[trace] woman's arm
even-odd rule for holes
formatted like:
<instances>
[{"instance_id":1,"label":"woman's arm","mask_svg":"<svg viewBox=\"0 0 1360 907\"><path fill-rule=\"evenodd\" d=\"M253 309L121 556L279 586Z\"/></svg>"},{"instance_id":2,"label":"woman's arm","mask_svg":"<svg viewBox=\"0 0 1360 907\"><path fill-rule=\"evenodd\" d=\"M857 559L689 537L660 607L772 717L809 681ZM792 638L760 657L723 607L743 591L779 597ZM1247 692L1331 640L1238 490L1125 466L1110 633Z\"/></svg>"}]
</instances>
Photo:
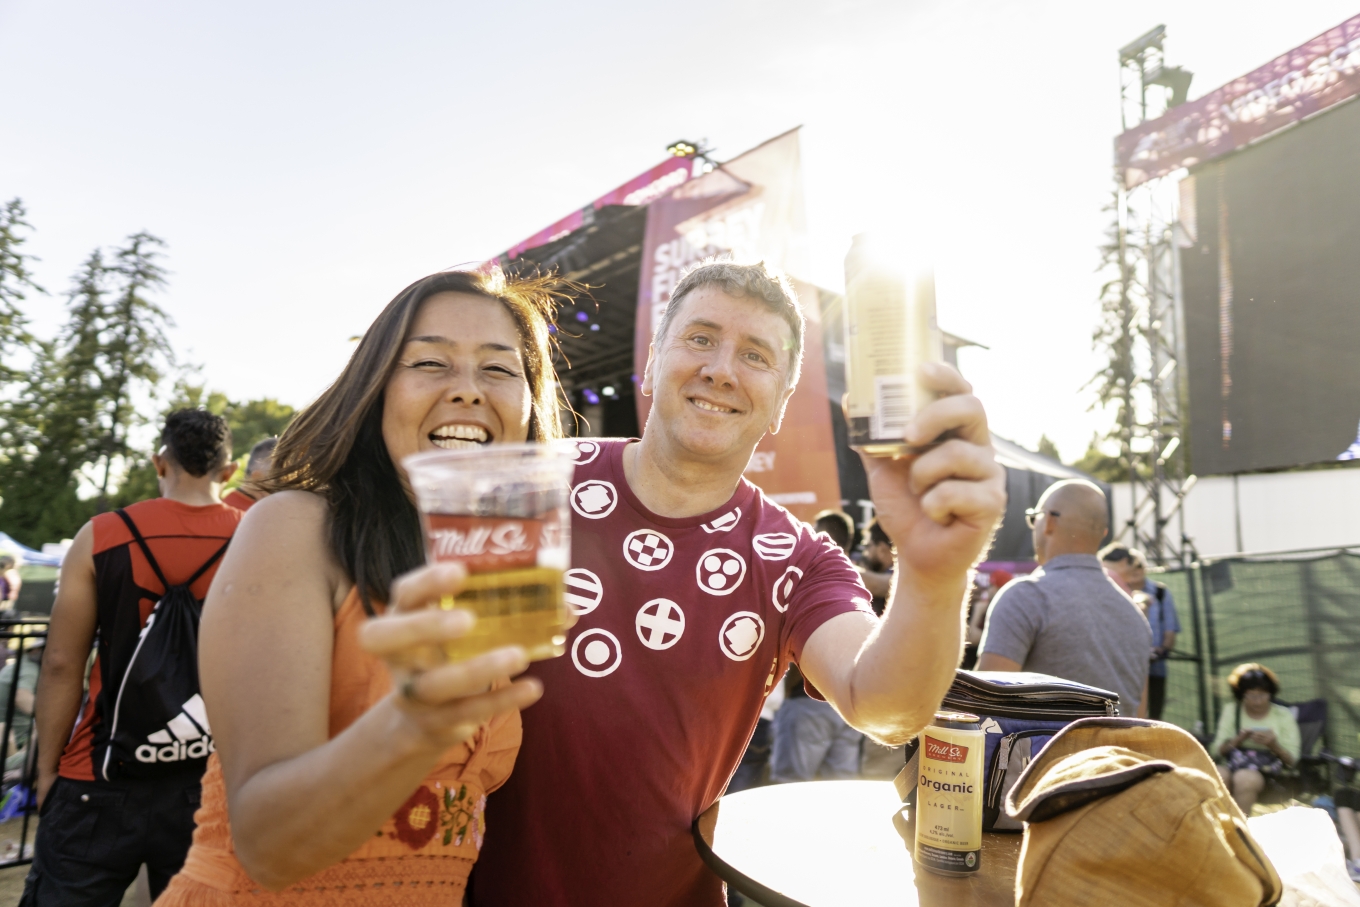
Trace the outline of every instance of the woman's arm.
<instances>
[{"instance_id":1,"label":"woman's arm","mask_svg":"<svg viewBox=\"0 0 1360 907\"><path fill-rule=\"evenodd\" d=\"M395 693L383 699L334 739L328 739L334 616L350 583L328 552L325 501L305 492L285 492L263 499L248 512L212 586L203 615L200 644L201 683L224 773L234 845L244 868L260 885L277 890L338 862L371 837L416 788L448 748L467 739L495 713L525 707L540 695L537 681L523 680L493 693L486 692L494 678L520 672L527 666L522 649L508 649L426 671L412 689L418 704ZM393 662L409 661L411 648L457 637L471 625L468 614L425 609L425 604L457 588L463 574L455 568L425 568L394 587L390 615L364 627L364 648Z\"/></svg>"}]
</instances>

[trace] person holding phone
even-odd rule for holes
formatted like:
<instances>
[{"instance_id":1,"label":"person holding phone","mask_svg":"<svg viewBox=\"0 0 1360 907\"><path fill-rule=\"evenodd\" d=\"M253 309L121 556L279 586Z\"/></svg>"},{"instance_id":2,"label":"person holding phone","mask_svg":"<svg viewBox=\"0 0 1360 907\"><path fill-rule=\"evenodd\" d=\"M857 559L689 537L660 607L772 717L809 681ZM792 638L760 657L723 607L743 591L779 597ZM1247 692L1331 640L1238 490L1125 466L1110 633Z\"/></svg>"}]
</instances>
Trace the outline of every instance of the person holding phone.
<instances>
[{"instance_id":1,"label":"person holding phone","mask_svg":"<svg viewBox=\"0 0 1360 907\"><path fill-rule=\"evenodd\" d=\"M1239 806L1248 816L1265 786L1265 775L1295 764L1300 756L1300 731L1295 717L1287 707L1273 701L1279 690L1278 678L1272 670L1258 663L1246 663L1238 666L1229 676L1228 683L1234 695L1234 701L1225 704L1210 751L1219 762L1218 771Z\"/></svg>"}]
</instances>

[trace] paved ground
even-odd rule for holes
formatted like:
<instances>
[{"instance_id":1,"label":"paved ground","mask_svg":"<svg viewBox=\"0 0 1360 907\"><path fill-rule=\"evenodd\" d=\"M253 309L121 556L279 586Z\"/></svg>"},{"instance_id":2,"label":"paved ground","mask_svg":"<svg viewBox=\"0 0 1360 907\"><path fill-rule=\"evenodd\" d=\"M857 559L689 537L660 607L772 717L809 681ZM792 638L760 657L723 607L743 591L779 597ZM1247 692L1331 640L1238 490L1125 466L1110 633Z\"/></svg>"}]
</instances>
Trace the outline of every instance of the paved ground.
<instances>
[{"instance_id":1,"label":"paved ground","mask_svg":"<svg viewBox=\"0 0 1360 907\"><path fill-rule=\"evenodd\" d=\"M28 865L23 865L0 870L0 907L16 907L22 894L24 881L29 869ZM11 855L17 846L22 824L18 819L0 823L0 857ZM122 903L122 907L138 907L134 885L129 890ZM31 842L36 830L36 821L30 823L29 838L29 853L31 853Z\"/></svg>"}]
</instances>

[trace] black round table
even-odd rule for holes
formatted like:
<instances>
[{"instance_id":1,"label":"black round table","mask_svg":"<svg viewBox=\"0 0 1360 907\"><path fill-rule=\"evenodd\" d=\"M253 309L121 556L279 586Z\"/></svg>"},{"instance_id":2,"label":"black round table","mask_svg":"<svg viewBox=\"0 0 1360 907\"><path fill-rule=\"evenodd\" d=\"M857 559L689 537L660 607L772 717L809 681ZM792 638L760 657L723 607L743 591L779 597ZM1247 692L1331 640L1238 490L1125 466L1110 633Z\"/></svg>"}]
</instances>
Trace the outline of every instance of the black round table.
<instances>
[{"instance_id":1,"label":"black round table","mask_svg":"<svg viewBox=\"0 0 1360 907\"><path fill-rule=\"evenodd\" d=\"M767 907L863 907L869 905L911 907L1009 907L1014 904L1014 886L1021 834L984 834L980 872L968 878L944 877L916 868L907 841L914 839L914 829L905 815L896 789L891 781L822 781L761 787L726 796L694 821L694 842L706 864L736 890Z\"/></svg>"}]
</instances>

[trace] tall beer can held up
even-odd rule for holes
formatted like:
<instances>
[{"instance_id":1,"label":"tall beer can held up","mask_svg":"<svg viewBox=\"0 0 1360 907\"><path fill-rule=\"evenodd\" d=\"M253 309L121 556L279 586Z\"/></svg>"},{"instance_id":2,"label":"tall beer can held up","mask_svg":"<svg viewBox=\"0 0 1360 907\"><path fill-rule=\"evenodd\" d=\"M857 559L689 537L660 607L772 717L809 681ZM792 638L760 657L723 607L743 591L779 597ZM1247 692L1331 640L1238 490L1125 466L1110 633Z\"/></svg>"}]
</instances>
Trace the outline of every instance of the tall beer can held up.
<instances>
[{"instance_id":1,"label":"tall beer can held up","mask_svg":"<svg viewBox=\"0 0 1360 907\"><path fill-rule=\"evenodd\" d=\"M916 798L916 835L914 855L917 865L936 873L955 876L968 876L978 871L981 860L983 794L983 758L985 739L978 716L960 712L937 712L931 725L922 732L919 753L919 774Z\"/></svg>"},{"instance_id":2,"label":"tall beer can held up","mask_svg":"<svg viewBox=\"0 0 1360 907\"><path fill-rule=\"evenodd\" d=\"M936 322L934 271L928 266L910 264L909 255L900 255L870 234L855 235L845 261L846 283L845 319L846 385L845 409L850 446L876 457L918 452L902 439L908 423L935 396L918 381L921 364L943 359L942 338Z\"/></svg>"},{"instance_id":3,"label":"tall beer can held up","mask_svg":"<svg viewBox=\"0 0 1360 907\"><path fill-rule=\"evenodd\" d=\"M479 449L423 452L403 460L420 511L428 563L460 562L469 573L462 591L439 602L444 609L463 608L475 614L477 621L469 634L445 646L449 659L460 660L505 645L521 645L533 661L562 655L567 631L573 620L564 598L564 574L570 565L570 484L575 462L556 446L541 444L503 444Z\"/></svg>"}]
</instances>

